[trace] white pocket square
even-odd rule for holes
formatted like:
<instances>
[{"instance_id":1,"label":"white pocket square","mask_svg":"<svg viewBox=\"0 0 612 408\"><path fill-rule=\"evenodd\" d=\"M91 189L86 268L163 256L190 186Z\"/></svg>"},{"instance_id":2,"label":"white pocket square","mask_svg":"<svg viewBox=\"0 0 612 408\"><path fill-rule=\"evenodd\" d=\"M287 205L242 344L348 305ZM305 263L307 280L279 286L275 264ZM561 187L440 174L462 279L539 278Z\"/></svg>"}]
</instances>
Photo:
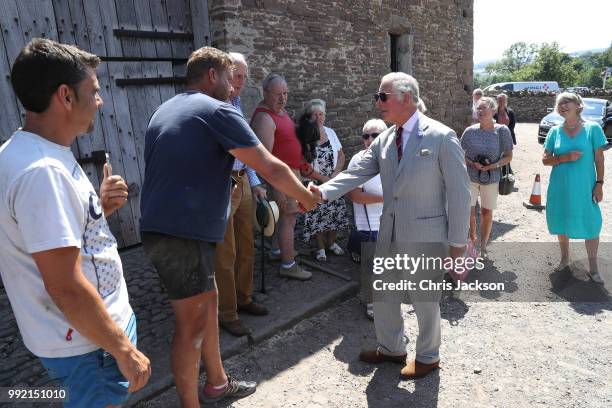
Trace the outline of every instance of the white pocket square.
<instances>
[{"instance_id":1,"label":"white pocket square","mask_svg":"<svg viewBox=\"0 0 612 408\"><path fill-rule=\"evenodd\" d=\"M429 156L431 153L432 152L428 149L422 149L420 150L418 155L423 157L425 156Z\"/></svg>"}]
</instances>

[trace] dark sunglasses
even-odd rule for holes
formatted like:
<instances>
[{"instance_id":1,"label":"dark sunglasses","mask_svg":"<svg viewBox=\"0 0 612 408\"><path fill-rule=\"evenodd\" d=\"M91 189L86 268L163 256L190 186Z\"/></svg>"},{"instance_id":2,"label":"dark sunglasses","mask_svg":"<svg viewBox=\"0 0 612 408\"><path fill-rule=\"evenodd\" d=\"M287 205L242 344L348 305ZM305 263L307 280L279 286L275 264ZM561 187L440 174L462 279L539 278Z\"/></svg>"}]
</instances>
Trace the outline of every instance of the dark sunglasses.
<instances>
[{"instance_id":1,"label":"dark sunglasses","mask_svg":"<svg viewBox=\"0 0 612 408\"><path fill-rule=\"evenodd\" d=\"M371 137L373 139L374 139L381 133L370 133L368 134L362 134L362 138L365 140L369 139Z\"/></svg>"},{"instance_id":2,"label":"dark sunglasses","mask_svg":"<svg viewBox=\"0 0 612 408\"><path fill-rule=\"evenodd\" d=\"M378 102L379 98L381 102L386 102L388 98L388 95L397 95L404 94L401 92L381 92L374 94L375 103L376 102Z\"/></svg>"}]
</instances>

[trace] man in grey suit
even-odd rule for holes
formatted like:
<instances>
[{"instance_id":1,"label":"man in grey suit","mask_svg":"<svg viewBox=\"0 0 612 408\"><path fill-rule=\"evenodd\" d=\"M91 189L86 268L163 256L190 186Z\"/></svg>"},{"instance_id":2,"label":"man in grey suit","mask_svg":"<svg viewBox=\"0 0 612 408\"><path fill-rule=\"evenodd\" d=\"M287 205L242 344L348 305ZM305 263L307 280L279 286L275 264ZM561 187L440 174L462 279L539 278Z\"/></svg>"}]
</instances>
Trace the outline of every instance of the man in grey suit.
<instances>
[{"instance_id":1,"label":"man in grey suit","mask_svg":"<svg viewBox=\"0 0 612 408\"><path fill-rule=\"evenodd\" d=\"M334 179L318 187L311 185L310 190L322 200L334 200L380 173L383 190L384 203L375 256L394 256L405 251L417 256L424 252L444 258L449 255L453 260L464 255L468 233L470 209L469 178L466 169L464 154L454 131L442 124L429 118L419 111L420 100L418 83L411 75L395 72L383 77L375 100L384 120L395 125L377 137L354 169L344 171ZM416 344L416 358L401 370L402 378L420 378L439 367L440 327L440 289L424 292L407 290L418 320L419 332ZM374 312L378 348L362 351L358 357L363 361L371 363L391 362L406 364L406 342L404 336L404 324L401 312L401 300L407 294L403 290L400 297L375 291ZM397 282L405 277L409 280L427 281L435 283L443 282L444 269L440 266L428 270L424 268L408 273L404 270L392 269L387 275Z\"/></svg>"}]
</instances>

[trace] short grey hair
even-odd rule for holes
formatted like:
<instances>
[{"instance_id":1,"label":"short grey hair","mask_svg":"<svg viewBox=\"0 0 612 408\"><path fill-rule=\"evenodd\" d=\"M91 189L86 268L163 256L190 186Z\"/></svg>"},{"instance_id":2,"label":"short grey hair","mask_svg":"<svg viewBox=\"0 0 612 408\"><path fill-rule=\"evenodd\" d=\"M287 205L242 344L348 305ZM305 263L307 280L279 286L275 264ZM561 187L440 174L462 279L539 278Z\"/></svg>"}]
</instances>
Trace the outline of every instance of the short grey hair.
<instances>
[{"instance_id":1,"label":"short grey hair","mask_svg":"<svg viewBox=\"0 0 612 408\"><path fill-rule=\"evenodd\" d=\"M575 93L567 92L562 92L556 97L555 106L555 112L559 113L558 109L560 104L565 101L570 101L576 103L578 107L577 111L579 116L580 116L585 106L585 104L581 96Z\"/></svg>"},{"instance_id":2,"label":"short grey hair","mask_svg":"<svg viewBox=\"0 0 612 408\"><path fill-rule=\"evenodd\" d=\"M240 53L236 52L230 52L228 53L234 64L239 63L240 63L244 64L247 68L248 71L248 64L244 55Z\"/></svg>"},{"instance_id":3,"label":"short grey hair","mask_svg":"<svg viewBox=\"0 0 612 408\"><path fill-rule=\"evenodd\" d=\"M316 109L324 114L326 113L326 104L324 100L320 99L313 99L307 102L304 110L307 115L311 115L313 114Z\"/></svg>"},{"instance_id":4,"label":"short grey hair","mask_svg":"<svg viewBox=\"0 0 612 408\"><path fill-rule=\"evenodd\" d=\"M364 125L362 129L362 133L366 133L366 129L375 129L381 133L388 128L384 121L380 119L369 119Z\"/></svg>"},{"instance_id":5,"label":"short grey hair","mask_svg":"<svg viewBox=\"0 0 612 408\"><path fill-rule=\"evenodd\" d=\"M497 100L491 97L483 97L479 99L477 103L479 104L484 103L486 104L488 108L492 109L493 111L497 111L498 107Z\"/></svg>"},{"instance_id":6,"label":"short grey hair","mask_svg":"<svg viewBox=\"0 0 612 408\"><path fill-rule=\"evenodd\" d=\"M402 72L393 72L386 75L382 78L382 81L390 80L392 85L392 89L397 92L410 93L412 99L415 104L418 104L420 99L419 96L419 87L418 83L416 79L410 75Z\"/></svg>"},{"instance_id":7,"label":"short grey hair","mask_svg":"<svg viewBox=\"0 0 612 408\"><path fill-rule=\"evenodd\" d=\"M483 93L483 90L479 88L477 88L473 90L472 95L472 96L477 95L481 95L482 97Z\"/></svg>"},{"instance_id":8,"label":"short grey hair","mask_svg":"<svg viewBox=\"0 0 612 408\"><path fill-rule=\"evenodd\" d=\"M419 100L417 104L417 110L421 113L425 113L427 110L427 108L425 104L422 99L419 98Z\"/></svg>"},{"instance_id":9,"label":"short grey hair","mask_svg":"<svg viewBox=\"0 0 612 408\"><path fill-rule=\"evenodd\" d=\"M286 80L285 79L282 75L275 73L271 73L264 79L262 83L262 87L263 91L269 91L270 86L275 82L281 82L287 84Z\"/></svg>"}]
</instances>

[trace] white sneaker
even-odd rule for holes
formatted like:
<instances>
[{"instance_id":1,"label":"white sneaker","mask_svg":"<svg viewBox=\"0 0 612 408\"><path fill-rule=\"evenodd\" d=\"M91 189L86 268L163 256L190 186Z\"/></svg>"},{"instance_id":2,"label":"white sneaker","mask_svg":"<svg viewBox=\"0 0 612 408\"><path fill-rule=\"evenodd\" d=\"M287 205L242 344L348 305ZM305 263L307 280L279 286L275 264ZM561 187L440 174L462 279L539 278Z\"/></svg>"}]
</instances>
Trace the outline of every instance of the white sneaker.
<instances>
[{"instance_id":1,"label":"white sneaker","mask_svg":"<svg viewBox=\"0 0 612 408\"><path fill-rule=\"evenodd\" d=\"M325 249L318 249L316 252L316 256L315 256L317 261L323 262L327 261L326 252L325 254Z\"/></svg>"},{"instance_id":2,"label":"white sneaker","mask_svg":"<svg viewBox=\"0 0 612 408\"><path fill-rule=\"evenodd\" d=\"M290 268L286 268L281 265L279 269L279 276L304 281L312 278L312 272L302 270L296 262Z\"/></svg>"},{"instance_id":3,"label":"white sneaker","mask_svg":"<svg viewBox=\"0 0 612 408\"><path fill-rule=\"evenodd\" d=\"M597 271L593 272L590 272L590 278L596 283L600 284L604 284L604 282L600 275Z\"/></svg>"},{"instance_id":4,"label":"white sneaker","mask_svg":"<svg viewBox=\"0 0 612 408\"><path fill-rule=\"evenodd\" d=\"M336 255L340 256L345 254L344 250L336 243L334 242L328 249L334 253Z\"/></svg>"}]
</instances>

